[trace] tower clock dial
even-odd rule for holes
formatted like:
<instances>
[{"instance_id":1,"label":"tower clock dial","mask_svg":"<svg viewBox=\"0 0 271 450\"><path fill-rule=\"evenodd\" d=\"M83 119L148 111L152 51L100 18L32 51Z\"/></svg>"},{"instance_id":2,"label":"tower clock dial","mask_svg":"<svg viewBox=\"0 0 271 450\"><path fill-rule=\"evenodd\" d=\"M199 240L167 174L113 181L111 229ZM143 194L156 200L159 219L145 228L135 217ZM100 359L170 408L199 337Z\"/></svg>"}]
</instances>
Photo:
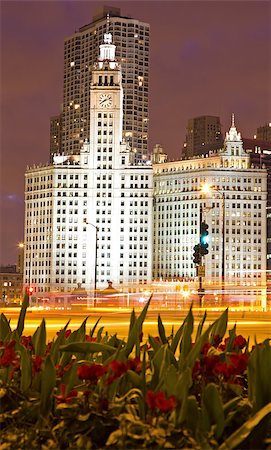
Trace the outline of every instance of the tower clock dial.
<instances>
[{"instance_id":1,"label":"tower clock dial","mask_svg":"<svg viewBox=\"0 0 271 450\"><path fill-rule=\"evenodd\" d=\"M99 98L99 105L104 108L110 107L112 104L112 96L108 94L101 94Z\"/></svg>"}]
</instances>

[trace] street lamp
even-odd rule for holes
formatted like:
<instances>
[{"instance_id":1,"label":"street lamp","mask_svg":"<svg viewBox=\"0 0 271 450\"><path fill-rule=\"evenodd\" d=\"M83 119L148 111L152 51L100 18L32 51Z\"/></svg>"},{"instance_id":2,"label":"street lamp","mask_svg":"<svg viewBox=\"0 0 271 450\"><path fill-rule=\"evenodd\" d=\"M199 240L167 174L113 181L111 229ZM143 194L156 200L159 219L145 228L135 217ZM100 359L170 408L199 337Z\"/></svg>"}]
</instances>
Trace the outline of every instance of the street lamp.
<instances>
[{"instance_id":1,"label":"street lamp","mask_svg":"<svg viewBox=\"0 0 271 450\"><path fill-rule=\"evenodd\" d=\"M92 226L95 230L95 251L94 270L94 306L96 306L97 300L96 294L97 288L97 261L98 243L98 227L95 225L89 222L85 219L84 220L84 224Z\"/></svg>"},{"instance_id":2,"label":"street lamp","mask_svg":"<svg viewBox=\"0 0 271 450\"><path fill-rule=\"evenodd\" d=\"M208 186L210 185L206 184L202 186L202 192L207 193L211 193L212 191L216 192L221 196L222 204L221 203L222 211L222 222L221 226L222 238L222 248L221 267L222 287L222 300L224 300L224 290L225 284L224 286L225 280L225 192L220 190L213 186Z\"/></svg>"}]
</instances>

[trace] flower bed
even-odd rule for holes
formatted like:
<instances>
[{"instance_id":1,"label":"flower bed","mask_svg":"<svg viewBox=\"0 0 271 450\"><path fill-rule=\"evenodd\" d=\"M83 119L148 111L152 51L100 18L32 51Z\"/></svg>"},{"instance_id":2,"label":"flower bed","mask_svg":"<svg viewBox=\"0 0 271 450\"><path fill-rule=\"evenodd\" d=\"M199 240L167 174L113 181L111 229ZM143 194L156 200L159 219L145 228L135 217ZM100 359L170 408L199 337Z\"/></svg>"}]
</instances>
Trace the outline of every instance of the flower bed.
<instances>
[{"instance_id":1,"label":"flower bed","mask_svg":"<svg viewBox=\"0 0 271 450\"><path fill-rule=\"evenodd\" d=\"M142 342L142 329L150 299L138 317L132 310L127 340L118 339L117 335L110 336L96 323L87 334L86 330L87 318L77 331L71 332L66 324L51 343L46 341L46 324L44 318L32 337L23 335L24 322L28 301L27 295L24 300L16 330L12 331L4 313L0 319L0 423L1 429L0 450L26 449L113 449L170 448L217 449L222 450L238 448L263 449L271 448L271 349L269 339L249 349L248 342L241 336L236 334L236 327L229 331L226 337L228 313L227 309L213 324L205 328L206 312L197 328L195 342L191 341L194 323L192 307L180 328L167 336L160 316L158 316L158 337L149 336L146 342Z\"/></svg>"}]
</instances>

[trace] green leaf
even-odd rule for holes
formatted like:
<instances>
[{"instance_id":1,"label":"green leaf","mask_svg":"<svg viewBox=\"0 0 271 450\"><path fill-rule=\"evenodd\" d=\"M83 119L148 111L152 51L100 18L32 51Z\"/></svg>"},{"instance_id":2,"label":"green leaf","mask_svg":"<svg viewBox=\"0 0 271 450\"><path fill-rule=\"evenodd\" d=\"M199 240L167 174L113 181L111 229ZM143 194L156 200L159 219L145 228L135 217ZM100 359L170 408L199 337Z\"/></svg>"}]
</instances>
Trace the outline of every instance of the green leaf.
<instances>
[{"instance_id":1,"label":"green leaf","mask_svg":"<svg viewBox=\"0 0 271 450\"><path fill-rule=\"evenodd\" d=\"M226 348L226 352L231 352L232 350L234 340L236 336L236 323L233 328L234 329L229 330L229 338Z\"/></svg>"},{"instance_id":2,"label":"green leaf","mask_svg":"<svg viewBox=\"0 0 271 450\"><path fill-rule=\"evenodd\" d=\"M159 336L161 340L162 343L165 344L167 343L167 338L165 333L165 329L161 318L159 313L158 318L158 328Z\"/></svg>"},{"instance_id":3,"label":"green leaf","mask_svg":"<svg viewBox=\"0 0 271 450\"><path fill-rule=\"evenodd\" d=\"M239 402L242 401L242 397L241 396L237 396L230 400L228 402L223 405L224 415L226 416L230 411L235 409Z\"/></svg>"},{"instance_id":4,"label":"green leaf","mask_svg":"<svg viewBox=\"0 0 271 450\"><path fill-rule=\"evenodd\" d=\"M186 426L195 434L198 429L199 423L199 410L198 403L195 396L188 396L187 401L187 409Z\"/></svg>"},{"instance_id":5,"label":"green leaf","mask_svg":"<svg viewBox=\"0 0 271 450\"><path fill-rule=\"evenodd\" d=\"M266 343L261 346L257 344L254 350L250 355L248 366L248 382L249 398L253 404L253 411L256 412L264 406L269 402L271 402L271 385L270 381L271 377L271 349L270 344Z\"/></svg>"},{"instance_id":6,"label":"green leaf","mask_svg":"<svg viewBox=\"0 0 271 450\"><path fill-rule=\"evenodd\" d=\"M63 329L60 330L58 335L55 341L53 342L50 353L53 361L54 361L55 364L58 363L60 355L60 351L59 348L65 341L65 333L70 322L70 319L66 324Z\"/></svg>"},{"instance_id":7,"label":"green leaf","mask_svg":"<svg viewBox=\"0 0 271 450\"><path fill-rule=\"evenodd\" d=\"M155 354L152 360L153 370L153 374L151 382L151 389L153 390L158 389L158 385L159 386L163 383L166 371L170 364L170 353L167 344L163 344Z\"/></svg>"},{"instance_id":8,"label":"green leaf","mask_svg":"<svg viewBox=\"0 0 271 450\"><path fill-rule=\"evenodd\" d=\"M5 340L11 332L11 328L9 322L6 317L3 313L1 313L0 320L0 339L1 341L5 341Z\"/></svg>"},{"instance_id":9,"label":"green leaf","mask_svg":"<svg viewBox=\"0 0 271 450\"><path fill-rule=\"evenodd\" d=\"M131 312L130 319L129 329L128 336L131 331L135 323L137 318L135 312L134 308Z\"/></svg>"},{"instance_id":10,"label":"green leaf","mask_svg":"<svg viewBox=\"0 0 271 450\"><path fill-rule=\"evenodd\" d=\"M150 344L154 350L156 352L161 346L161 344L157 341L158 340L154 338L150 335L149 334L148 339Z\"/></svg>"},{"instance_id":11,"label":"green leaf","mask_svg":"<svg viewBox=\"0 0 271 450\"><path fill-rule=\"evenodd\" d=\"M205 388L203 392L203 401L208 414L211 425L215 425L215 434L216 440L220 438L224 430L224 413L222 401L218 392L216 385L213 383L209 383Z\"/></svg>"},{"instance_id":12,"label":"green leaf","mask_svg":"<svg viewBox=\"0 0 271 450\"><path fill-rule=\"evenodd\" d=\"M62 381L66 386L66 391L68 392L73 389L75 385L78 381L77 373L78 367L76 364L73 364L68 371L67 371L62 379Z\"/></svg>"},{"instance_id":13,"label":"green leaf","mask_svg":"<svg viewBox=\"0 0 271 450\"><path fill-rule=\"evenodd\" d=\"M223 338L225 334L227 329L228 317L228 308L226 308L226 309L221 315L214 323L213 329L211 335L212 341L214 337L214 336L218 335L219 336L222 338Z\"/></svg>"},{"instance_id":14,"label":"green leaf","mask_svg":"<svg viewBox=\"0 0 271 450\"><path fill-rule=\"evenodd\" d=\"M214 323L208 327L208 328L200 337L192 348L188 355L187 356L184 363L184 366L187 367L193 368L194 365L196 360L197 359L204 344L208 339L211 331L214 325Z\"/></svg>"},{"instance_id":15,"label":"green leaf","mask_svg":"<svg viewBox=\"0 0 271 450\"><path fill-rule=\"evenodd\" d=\"M20 362L21 368L20 366L21 371L20 388L22 392L26 392L29 388L31 384L32 376L32 371L31 358L27 350L24 346L20 345Z\"/></svg>"},{"instance_id":16,"label":"green leaf","mask_svg":"<svg viewBox=\"0 0 271 450\"><path fill-rule=\"evenodd\" d=\"M195 342L199 339L202 333L203 328L207 315L206 309L204 313L204 314L200 322L199 323L197 330Z\"/></svg>"},{"instance_id":17,"label":"green leaf","mask_svg":"<svg viewBox=\"0 0 271 450\"><path fill-rule=\"evenodd\" d=\"M17 333L20 338L24 329L24 323L27 309L29 305L29 295L30 294L26 293L23 300L21 309L17 324Z\"/></svg>"},{"instance_id":18,"label":"green leaf","mask_svg":"<svg viewBox=\"0 0 271 450\"><path fill-rule=\"evenodd\" d=\"M88 319L88 317L86 317L79 328L80 329L78 329L71 333L68 339L69 344L70 343L79 341L83 341L85 340L86 332L86 323Z\"/></svg>"},{"instance_id":19,"label":"green leaf","mask_svg":"<svg viewBox=\"0 0 271 450\"><path fill-rule=\"evenodd\" d=\"M92 338L94 335L94 333L98 324L101 319L101 317L99 317L96 322L92 329L91 329L89 334Z\"/></svg>"},{"instance_id":20,"label":"green leaf","mask_svg":"<svg viewBox=\"0 0 271 450\"><path fill-rule=\"evenodd\" d=\"M104 328L105 327L102 327L98 330L97 335L97 342L100 342L102 339L102 335Z\"/></svg>"},{"instance_id":21,"label":"green leaf","mask_svg":"<svg viewBox=\"0 0 271 450\"><path fill-rule=\"evenodd\" d=\"M147 389L146 376L146 350L144 347L142 362L141 379L141 388L143 395L144 399L146 394Z\"/></svg>"},{"instance_id":22,"label":"green leaf","mask_svg":"<svg viewBox=\"0 0 271 450\"><path fill-rule=\"evenodd\" d=\"M136 388L140 387L141 383L141 379L140 375L135 372L131 370L128 370L126 374L128 379L132 382L133 389L134 388Z\"/></svg>"},{"instance_id":23,"label":"green leaf","mask_svg":"<svg viewBox=\"0 0 271 450\"><path fill-rule=\"evenodd\" d=\"M60 346L60 351L64 352L81 353L96 353L103 352L111 353L111 354L116 352L116 348L109 345L95 342L73 342L68 344Z\"/></svg>"},{"instance_id":24,"label":"green leaf","mask_svg":"<svg viewBox=\"0 0 271 450\"><path fill-rule=\"evenodd\" d=\"M249 419L238 429L230 436L219 446L218 450L228 450L238 448L240 448L241 443L248 438L251 433L271 412L271 402L257 412L254 416Z\"/></svg>"},{"instance_id":25,"label":"green leaf","mask_svg":"<svg viewBox=\"0 0 271 450\"><path fill-rule=\"evenodd\" d=\"M180 346L180 350L179 367L182 369L184 366L184 362L186 357L191 350L192 346L192 336L194 324L194 320L192 310L192 304L185 320L185 322L183 334Z\"/></svg>"},{"instance_id":26,"label":"green leaf","mask_svg":"<svg viewBox=\"0 0 271 450\"><path fill-rule=\"evenodd\" d=\"M173 337L172 342L170 346L170 350L175 354L176 350L180 340L183 333L183 329L184 329L185 322L183 322L181 326L179 328L176 333Z\"/></svg>"},{"instance_id":27,"label":"green leaf","mask_svg":"<svg viewBox=\"0 0 271 450\"><path fill-rule=\"evenodd\" d=\"M40 413L43 418L47 417L51 410L52 404L52 397L53 393L56 383L56 377L55 368L51 356L47 354L45 361L43 370L41 374L41 385L40 408Z\"/></svg>"},{"instance_id":28,"label":"green leaf","mask_svg":"<svg viewBox=\"0 0 271 450\"><path fill-rule=\"evenodd\" d=\"M176 368L172 363L166 370L166 371L164 379L164 389L168 396L175 395L176 397L176 389L179 376L179 375Z\"/></svg>"},{"instance_id":29,"label":"green leaf","mask_svg":"<svg viewBox=\"0 0 271 450\"><path fill-rule=\"evenodd\" d=\"M41 324L37 329L34 334L32 338L32 342L34 347L35 354L38 355L43 356L45 352L46 348L46 329L45 320L43 317Z\"/></svg>"},{"instance_id":30,"label":"green leaf","mask_svg":"<svg viewBox=\"0 0 271 450\"><path fill-rule=\"evenodd\" d=\"M126 345L122 351L123 354L127 357L129 356L132 351L137 340L142 330L142 326L144 321L146 317L147 311L153 294L151 294L151 295L139 316L136 320L134 324L130 329Z\"/></svg>"},{"instance_id":31,"label":"green leaf","mask_svg":"<svg viewBox=\"0 0 271 450\"><path fill-rule=\"evenodd\" d=\"M179 402L179 405L176 410L176 417L177 425L179 425L185 422L187 417L187 408L188 396L189 390L192 385L192 376L191 369L188 367L185 369L180 373L178 381L176 387L176 397Z\"/></svg>"}]
</instances>

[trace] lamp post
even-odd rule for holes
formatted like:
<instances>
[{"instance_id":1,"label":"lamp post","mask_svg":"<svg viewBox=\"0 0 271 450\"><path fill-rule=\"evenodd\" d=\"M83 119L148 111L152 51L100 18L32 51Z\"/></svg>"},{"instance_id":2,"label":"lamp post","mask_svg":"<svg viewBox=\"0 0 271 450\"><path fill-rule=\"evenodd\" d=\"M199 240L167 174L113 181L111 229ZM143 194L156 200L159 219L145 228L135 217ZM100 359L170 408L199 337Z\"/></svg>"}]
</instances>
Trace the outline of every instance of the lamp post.
<instances>
[{"instance_id":1,"label":"lamp post","mask_svg":"<svg viewBox=\"0 0 271 450\"><path fill-rule=\"evenodd\" d=\"M90 225L95 229L95 251L94 270L94 307L96 307L97 299L96 293L97 289L97 262L98 244L98 227L95 225L89 222L85 219L84 222L85 224Z\"/></svg>"},{"instance_id":2,"label":"lamp post","mask_svg":"<svg viewBox=\"0 0 271 450\"><path fill-rule=\"evenodd\" d=\"M204 193L212 192L213 191L218 193L221 197L221 207L222 211L221 215L222 215L221 219L222 225L221 223L222 242L221 263L221 278L222 301L224 301L225 287L225 191L221 191L213 186L205 185L201 188Z\"/></svg>"}]
</instances>

